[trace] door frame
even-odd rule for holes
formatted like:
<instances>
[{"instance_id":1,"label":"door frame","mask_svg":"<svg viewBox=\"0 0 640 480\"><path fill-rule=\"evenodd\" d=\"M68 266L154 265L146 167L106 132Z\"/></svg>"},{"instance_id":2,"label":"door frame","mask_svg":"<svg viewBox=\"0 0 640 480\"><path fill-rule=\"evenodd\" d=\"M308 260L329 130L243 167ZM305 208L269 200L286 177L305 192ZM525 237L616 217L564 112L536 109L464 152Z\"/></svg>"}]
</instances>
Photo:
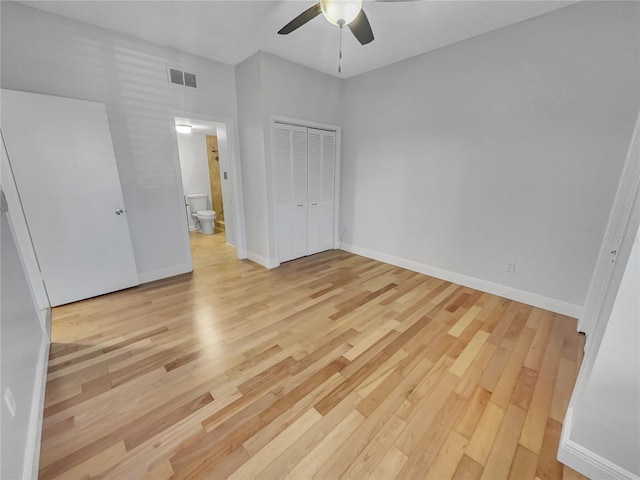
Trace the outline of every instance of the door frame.
<instances>
[{"instance_id":1,"label":"door frame","mask_svg":"<svg viewBox=\"0 0 640 480\"><path fill-rule=\"evenodd\" d=\"M640 115L639 113L632 135L630 144L622 171L594 270L587 295L583 314L578 320L578 331L583 332L588 336L585 350L589 349L594 339L605 330L601 327L602 322L606 325L630 252L633 241L628 239L629 235L634 236L636 231L633 226L633 220L634 210L638 208L637 199L640 186ZM599 344L599 338L595 343Z\"/></svg>"},{"instance_id":2,"label":"door frame","mask_svg":"<svg viewBox=\"0 0 640 480\"><path fill-rule=\"evenodd\" d=\"M13 228L17 246L20 252L20 256L26 273L33 298L37 308L43 330L50 336L51 324L51 308L50 303L31 235L15 180L11 163L6 147L0 125L0 154L1 158L0 177L0 186L7 204L8 214Z\"/></svg>"},{"instance_id":3,"label":"door frame","mask_svg":"<svg viewBox=\"0 0 640 480\"><path fill-rule=\"evenodd\" d=\"M630 255L640 223L640 113L636 123L611 212L587 297L585 313L580 320L579 330L586 333L585 354L574 387L563 423L559 445L558 458L564 463L572 465L581 465L585 468L598 467L599 463L584 455L583 449L571 440L571 433L574 423L573 412L583 396L590 379L615 301ZM614 262L611 267L611 245L605 240L620 235Z\"/></svg>"},{"instance_id":4,"label":"door frame","mask_svg":"<svg viewBox=\"0 0 640 480\"><path fill-rule=\"evenodd\" d=\"M227 117L219 117L184 111L170 111L170 134L172 138L174 163L175 170L178 182L178 201L184 206L185 200L177 136L175 128L175 117L183 117L208 122L224 124L226 130L228 147L229 165L233 190L232 195L232 213L234 217L234 225L236 257L240 259L247 259L246 236L241 167L239 159L239 143L234 120ZM189 227L187 217L183 214L183 235L183 247L189 261L189 271L193 270L192 256L189 235Z\"/></svg>"},{"instance_id":5,"label":"door frame","mask_svg":"<svg viewBox=\"0 0 640 480\"><path fill-rule=\"evenodd\" d=\"M270 223L272 233L269 236L274 245L275 258L271 260L267 268L274 268L280 265L280 257L278 249L277 235L275 231L277 227L277 208L274 188L276 184L275 171L273 164L276 155L275 146L276 142L275 137L276 124L283 124L329 131L335 132L334 183L333 242L333 249L337 249L340 244L339 228L340 224L340 201L341 169L341 150L342 128L341 126L283 116L270 115L270 134L271 144L270 153L271 157L269 163L270 175L269 177L271 184L267 191L270 192L270 198L268 203L273 214Z\"/></svg>"}]
</instances>

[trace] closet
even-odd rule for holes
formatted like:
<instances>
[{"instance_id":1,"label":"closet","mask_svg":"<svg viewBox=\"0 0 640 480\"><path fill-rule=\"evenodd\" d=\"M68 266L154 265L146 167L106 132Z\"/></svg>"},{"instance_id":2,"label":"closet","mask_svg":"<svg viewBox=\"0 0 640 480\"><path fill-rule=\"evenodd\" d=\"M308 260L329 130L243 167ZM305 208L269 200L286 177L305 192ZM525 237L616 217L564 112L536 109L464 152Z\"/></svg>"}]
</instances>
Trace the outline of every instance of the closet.
<instances>
[{"instance_id":1,"label":"closet","mask_svg":"<svg viewBox=\"0 0 640 480\"><path fill-rule=\"evenodd\" d=\"M333 248L334 208L334 179L336 138L335 132L326 130L276 123L275 128L275 149L274 174L275 184L277 240L279 261L283 262Z\"/></svg>"}]
</instances>

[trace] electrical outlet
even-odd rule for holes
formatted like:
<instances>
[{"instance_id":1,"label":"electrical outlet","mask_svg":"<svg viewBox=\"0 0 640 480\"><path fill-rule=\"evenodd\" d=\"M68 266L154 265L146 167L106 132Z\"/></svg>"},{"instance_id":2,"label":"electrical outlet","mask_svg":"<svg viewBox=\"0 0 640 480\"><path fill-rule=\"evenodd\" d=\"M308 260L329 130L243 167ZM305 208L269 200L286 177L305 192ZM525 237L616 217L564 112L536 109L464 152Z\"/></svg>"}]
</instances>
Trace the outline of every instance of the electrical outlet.
<instances>
[{"instance_id":1,"label":"electrical outlet","mask_svg":"<svg viewBox=\"0 0 640 480\"><path fill-rule=\"evenodd\" d=\"M506 267L506 272L509 273L515 273L516 269L516 262L514 261L510 262L509 262Z\"/></svg>"},{"instance_id":2,"label":"electrical outlet","mask_svg":"<svg viewBox=\"0 0 640 480\"><path fill-rule=\"evenodd\" d=\"M16 411L16 402L11 390L9 387L7 387L4 394L4 400L7 407L11 416L11 417L15 417Z\"/></svg>"}]
</instances>

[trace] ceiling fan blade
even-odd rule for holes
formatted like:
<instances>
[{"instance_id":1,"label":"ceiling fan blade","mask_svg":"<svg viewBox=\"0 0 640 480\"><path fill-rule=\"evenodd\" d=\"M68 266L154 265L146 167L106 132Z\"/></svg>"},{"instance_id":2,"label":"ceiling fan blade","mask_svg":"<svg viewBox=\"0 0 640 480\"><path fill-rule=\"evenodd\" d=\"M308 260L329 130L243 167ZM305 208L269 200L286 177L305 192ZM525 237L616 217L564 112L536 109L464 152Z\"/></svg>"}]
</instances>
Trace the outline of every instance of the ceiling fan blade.
<instances>
[{"instance_id":1,"label":"ceiling fan blade","mask_svg":"<svg viewBox=\"0 0 640 480\"><path fill-rule=\"evenodd\" d=\"M361 10L357 17L350 23L348 25L351 31L359 42L363 45L367 44L374 40L374 36L369 22L364 10Z\"/></svg>"},{"instance_id":2,"label":"ceiling fan blade","mask_svg":"<svg viewBox=\"0 0 640 480\"><path fill-rule=\"evenodd\" d=\"M299 15L277 32L278 34L285 35L290 33L302 26L308 22L313 19L321 13L321 8L320 3L317 3Z\"/></svg>"}]
</instances>

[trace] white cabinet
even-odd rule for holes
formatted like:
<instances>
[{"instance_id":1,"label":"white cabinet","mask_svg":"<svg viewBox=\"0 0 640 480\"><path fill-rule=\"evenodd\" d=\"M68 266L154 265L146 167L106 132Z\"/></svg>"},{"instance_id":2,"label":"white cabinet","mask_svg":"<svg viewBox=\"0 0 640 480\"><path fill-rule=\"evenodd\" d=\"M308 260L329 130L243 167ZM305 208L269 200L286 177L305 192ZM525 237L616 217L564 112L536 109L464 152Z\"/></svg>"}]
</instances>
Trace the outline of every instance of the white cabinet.
<instances>
[{"instance_id":1,"label":"white cabinet","mask_svg":"<svg viewBox=\"0 0 640 480\"><path fill-rule=\"evenodd\" d=\"M277 216L278 261L283 262L333 248L334 182L335 148L335 132L277 123L275 127L275 155L274 170Z\"/></svg>"}]
</instances>

